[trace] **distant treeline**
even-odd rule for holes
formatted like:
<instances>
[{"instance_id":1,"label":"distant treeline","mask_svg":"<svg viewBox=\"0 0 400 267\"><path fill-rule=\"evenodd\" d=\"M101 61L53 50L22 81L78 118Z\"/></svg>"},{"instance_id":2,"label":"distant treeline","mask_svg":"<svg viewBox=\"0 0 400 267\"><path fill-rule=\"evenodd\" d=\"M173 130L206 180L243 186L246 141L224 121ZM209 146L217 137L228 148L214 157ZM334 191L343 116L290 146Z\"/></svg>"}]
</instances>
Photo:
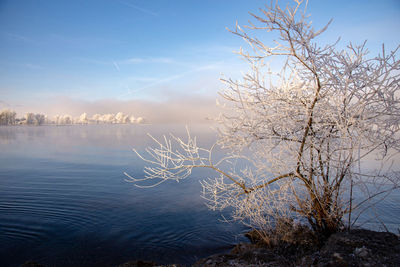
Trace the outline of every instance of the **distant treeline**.
<instances>
[{"instance_id":1,"label":"distant treeline","mask_svg":"<svg viewBox=\"0 0 400 267\"><path fill-rule=\"evenodd\" d=\"M144 122L144 118L140 117L135 118L133 115L127 115L119 111L117 114L94 114L91 118L85 113L81 114L80 116L75 118L69 115L57 115L51 118L44 114L26 113L24 117L20 118L16 118L16 112L11 110L6 109L0 112L0 125L13 125L20 124L33 125L54 124L58 125L79 124L101 124L99 123L108 124L136 124Z\"/></svg>"}]
</instances>

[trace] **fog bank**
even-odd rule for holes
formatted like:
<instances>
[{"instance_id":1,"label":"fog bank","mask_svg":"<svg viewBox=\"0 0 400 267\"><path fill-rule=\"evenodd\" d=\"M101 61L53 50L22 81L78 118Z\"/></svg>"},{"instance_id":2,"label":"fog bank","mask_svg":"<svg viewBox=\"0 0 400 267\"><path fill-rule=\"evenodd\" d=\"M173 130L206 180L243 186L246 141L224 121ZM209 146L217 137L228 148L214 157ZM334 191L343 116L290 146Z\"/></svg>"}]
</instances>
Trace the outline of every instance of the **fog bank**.
<instances>
[{"instance_id":1,"label":"fog bank","mask_svg":"<svg viewBox=\"0 0 400 267\"><path fill-rule=\"evenodd\" d=\"M215 103L215 98L200 96L180 96L162 102L146 100L129 100L105 99L94 101L89 101L71 98L72 97L56 97L38 102L28 102L12 103L10 107L17 112L18 116L22 116L28 112L43 113L52 117L61 114L69 114L75 117L80 115L85 112L90 116L97 113L103 114L108 113L116 113L121 112L146 118L146 122L153 123L208 123L210 118L215 118L219 113L218 108Z\"/></svg>"}]
</instances>

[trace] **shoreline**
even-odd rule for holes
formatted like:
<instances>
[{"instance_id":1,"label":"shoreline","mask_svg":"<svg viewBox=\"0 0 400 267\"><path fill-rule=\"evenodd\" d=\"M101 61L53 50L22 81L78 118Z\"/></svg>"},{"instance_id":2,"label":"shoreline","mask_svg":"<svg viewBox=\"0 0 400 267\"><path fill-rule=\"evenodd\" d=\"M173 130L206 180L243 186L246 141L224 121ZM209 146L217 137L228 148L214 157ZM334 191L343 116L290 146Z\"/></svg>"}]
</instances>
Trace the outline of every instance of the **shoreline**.
<instances>
[{"instance_id":1,"label":"shoreline","mask_svg":"<svg viewBox=\"0 0 400 267\"><path fill-rule=\"evenodd\" d=\"M282 242L272 248L268 248L256 243L239 243L229 253L221 254L216 254L199 260L192 265L193 267L242 266L271 266L275 267L298 266L389 266L395 267L400 266L400 236L393 233L387 232L379 232L363 229L352 229L354 230L339 232L332 235L322 244L311 243L307 240L303 239L292 243L288 242ZM171 263L166 265L159 265L155 262L138 260L133 260L114 266L118 267L180 267L185 265ZM47 267L33 261L28 261L21 265L21 267Z\"/></svg>"}]
</instances>

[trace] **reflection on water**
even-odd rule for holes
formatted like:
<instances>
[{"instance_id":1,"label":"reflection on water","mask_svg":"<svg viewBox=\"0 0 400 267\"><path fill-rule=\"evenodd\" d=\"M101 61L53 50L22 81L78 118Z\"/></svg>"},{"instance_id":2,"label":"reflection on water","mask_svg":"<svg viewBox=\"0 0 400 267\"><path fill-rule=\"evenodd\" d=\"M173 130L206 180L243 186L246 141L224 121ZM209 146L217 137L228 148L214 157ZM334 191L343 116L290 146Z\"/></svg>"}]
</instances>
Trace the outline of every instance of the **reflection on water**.
<instances>
[{"instance_id":1,"label":"reflection on water","mask_svg":"<svg viewBox=\"0 0 400 267\"><path fill-rule=\"evenodd\" d=\"M0 135L0 144L7 144L12 142L15 141L16 137L16 133L13 129L13 127L9 127L6 126L2 127L1 126Z\"/></svg>"},{"instance_id":2,"label":"reflection on water","mask_svg":"<svg viewBox=\"0 0 400 267\"><path fill-rule=\"evenodd\" d=\"M180 125L167 126L137 125L75 125L32 127L22 126L0 127L0 260L3 266L18 266L26 260L32 259L50 266L113 266L133 259L154 260L160 263L173 263L189 264L202 257L229 250L235 242L243 241L239 234L245 230L242 226L220 222L220 214L206 209L199 195L201 189L198 180L213 174L206 170L195 170L191 178L179 183L167 183L151 189L139 189L124 181L124 170L137 178L142 175L144 163L135 156L131 148L142 150L153 143L146 133L159 137L170 130L180 136L185 136L185 127ZM393 230L399 228L399 210L400 193L386 199L377 206L383 220ZM208 125L191 126L193 134L199 136L198 141L201 146L210 146L216 138ZM367 223L365 227L378 228L375 224Z\"/></svg>"},{"instance_id":3,"label":"reflection on water","mask_svg":"<svg viewBox=\"0 0 400 267\"><path fill-rule=\"evenodd\" d=\"M164 126L136 125L96 125L76 126L13 127L0 127L0 259L3 266L18 266L26 260L32 259L50 266L113 266L129 260L140 259L155 260L161 263L175 262L189 265L198 258L229 249L238 239L244 228L219 222L220 214L206 209L199 195L201 189L198 180L208 172L196 172L193 178L178 184L172 183L148 190L139 189L124 181L124 170L136 176L142 175L143 164L130 149L134 147L141 150L152 143L146 134L150 132L157 137L169 130ZM205 144L213 142L214 135L207 126L196 126L192 131L204 136ZM184 126L173 126L174 132L185 131Z\"/></svg>"}]
</instances>

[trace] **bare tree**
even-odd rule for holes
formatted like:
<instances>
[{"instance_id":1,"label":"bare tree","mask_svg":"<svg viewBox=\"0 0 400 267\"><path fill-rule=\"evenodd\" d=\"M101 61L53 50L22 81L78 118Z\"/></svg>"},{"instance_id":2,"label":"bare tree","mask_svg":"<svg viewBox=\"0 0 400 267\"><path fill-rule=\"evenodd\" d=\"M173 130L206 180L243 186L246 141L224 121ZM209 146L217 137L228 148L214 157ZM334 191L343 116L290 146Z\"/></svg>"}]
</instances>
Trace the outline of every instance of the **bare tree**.
<instances>
[{"instance_id":1,"label":"bare tree","mask_svg":"<svg viewBox=\"0 0 400 267\"><path fill-rule=\"evenodd\" d=\"M352 211L365 205L371 197L383 195L394 188L398 188L399 175L390 167L400 148L399 136L400 114L400 62L396 57L398 48L388 53L382 45L382 53L374 57L369 57L365 44L357 45L350 44L343 50L337 50L337 43L320 47L316 41L317 37L325 31L330 23L320 30L313 30L304 2L296 0L294 6L283 9L276 3L261 9L261 15L252 14L256 22L244 28L237 26L233 33L244 39L252 48L249 53L241 49L239 53L249 64L250 70L241 80L223 79L228 88L220 93L228 110L218 118L220 125L217 145L229 151L226 157L216 162L212 155L212 149L198 148L195 138L190 137L185 141L173 135L161 141L154 139L159 147L146 149L150 157L140 157L150 164L145 170L146 175L142 180L129 176L131 181L138 186L153 186L169 180L179 181L189 176L193 168L204 167L214 169L220 177L203 181L203 195L211 209L234 208L233 217L266 234L279 218L287 219L296 218L309 224L316 233L327 236L343 227L345 214L349 214L349 223L358 217L350 218ZM271 46L251 34L277 33L279 37ZM270 58L279 58L283 69L277 73L272 72L265 62ZM241 170L227 167L226 163L239 158L249 164ZM366 200L354 200L352 194L356 187L367 192ZM379 162L379 168L373 169L365 165L369 157Z\"/></svg>"}]
</instances>

